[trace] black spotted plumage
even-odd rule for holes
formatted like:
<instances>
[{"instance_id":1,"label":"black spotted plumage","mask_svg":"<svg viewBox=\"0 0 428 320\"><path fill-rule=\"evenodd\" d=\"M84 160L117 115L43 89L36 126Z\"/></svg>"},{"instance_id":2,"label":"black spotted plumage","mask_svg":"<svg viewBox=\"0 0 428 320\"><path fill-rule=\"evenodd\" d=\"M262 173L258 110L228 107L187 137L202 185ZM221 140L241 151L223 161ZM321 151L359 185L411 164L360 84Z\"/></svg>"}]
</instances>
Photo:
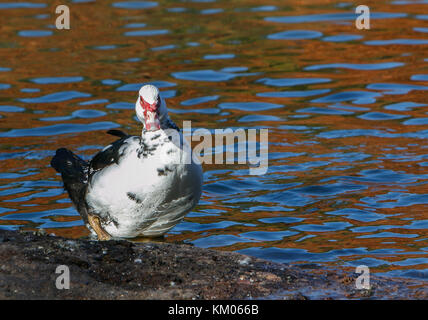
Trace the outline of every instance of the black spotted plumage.
<instances>
[{"instance_id":1,"label":"black spotted plumage","mask_svg":"<svg viewBox=\"0 0 428 320\"><path fill-rule=\"evenodd\" d=\"M135 193L131 192L127 192L127 194L128 198L134 201L138 204L142 203L144 201L138 197Z\"/></svg>"}]
</instances>

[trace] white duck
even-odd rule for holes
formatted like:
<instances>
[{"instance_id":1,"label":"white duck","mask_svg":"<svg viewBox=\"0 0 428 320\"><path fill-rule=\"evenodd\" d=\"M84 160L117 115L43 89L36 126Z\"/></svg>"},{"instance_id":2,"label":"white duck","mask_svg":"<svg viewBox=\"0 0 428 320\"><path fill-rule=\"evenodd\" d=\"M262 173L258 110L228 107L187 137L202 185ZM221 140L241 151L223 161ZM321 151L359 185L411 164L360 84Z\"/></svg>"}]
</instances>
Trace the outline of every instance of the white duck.
<instances>
[{"instance_id":1,"label":"white duck","mask_svg":"<svg viewBox=\"0 0 428 320\"><path fill-rule=\"evenodd\" d=\"M118 130L111 130L107 132L121 138L95 155L91 161L86 162L65 148L58 149L51 161L52 167L62 175L64 186L73 202L89 229L95 232L100 240L107 240L112 237L131 238L142 236L159 236L164 234L182 220L185 215L199 202L202 188L202 167L192 159L191 150L176 125L170 120L165 102L159 95L159 91L154 85L145 85L140 89L135 108L137 116L144 126L141 136L130 136Z\"/></svg>"}]
</instances>

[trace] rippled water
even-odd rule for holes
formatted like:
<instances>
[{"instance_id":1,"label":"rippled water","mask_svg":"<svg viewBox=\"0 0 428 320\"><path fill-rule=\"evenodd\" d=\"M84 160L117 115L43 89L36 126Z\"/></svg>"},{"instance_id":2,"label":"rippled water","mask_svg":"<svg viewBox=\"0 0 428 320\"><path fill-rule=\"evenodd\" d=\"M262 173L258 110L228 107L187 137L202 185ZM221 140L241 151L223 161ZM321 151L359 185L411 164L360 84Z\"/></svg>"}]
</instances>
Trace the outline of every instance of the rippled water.
<instances>
[{"instance_id":1,"label":"rippled water","mask_svg":"<svg viewBox=\"0 0 428 320\"><path fill-rule=\"evenodd\" d=\"M354 25L356 3L328 1L214 1L70 1L71 30L55 30L55 1L0 2L1 31L0 46L0 198L0 226L7 229L26 229L43 228L58 235L78 237L89 235L49 162L56 148L66 146L88 159L113 139L103 132L115 127L136 134L141 130L132 108L141 83L151 82L159 86L175 121L191 120L193 128L269 128L269 171L263 176L250 176L247 165L205 165L204 193L198 207L166 236L166 240L191 242L197 246L237 251L275 261L294 263L317 263L349 267L365 264L378 273L428 279L428 101L428 14L427 1L366 1L372 12L371 30L359 31Z\"/></svg>"}]
</instances>

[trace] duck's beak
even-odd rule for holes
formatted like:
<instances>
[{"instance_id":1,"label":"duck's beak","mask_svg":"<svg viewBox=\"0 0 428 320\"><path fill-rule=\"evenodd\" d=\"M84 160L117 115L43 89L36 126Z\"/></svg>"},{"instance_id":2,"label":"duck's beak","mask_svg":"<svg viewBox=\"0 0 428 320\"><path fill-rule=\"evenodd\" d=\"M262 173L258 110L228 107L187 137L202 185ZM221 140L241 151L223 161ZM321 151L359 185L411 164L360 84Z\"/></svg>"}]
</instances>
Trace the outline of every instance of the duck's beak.
<instances>
[{"instance_id":1,"label":"duck's beak","mask_svg":"<svg viewBox=\"0 0 428 320\"><path fill-rule=\"evenodd\" d=\"M145 127L147 131L155 131L160 129L160 122L159 118L158 113L157 111L151 112L153 111L147 111L145 115Z\"/></svg>"}]
</instances>

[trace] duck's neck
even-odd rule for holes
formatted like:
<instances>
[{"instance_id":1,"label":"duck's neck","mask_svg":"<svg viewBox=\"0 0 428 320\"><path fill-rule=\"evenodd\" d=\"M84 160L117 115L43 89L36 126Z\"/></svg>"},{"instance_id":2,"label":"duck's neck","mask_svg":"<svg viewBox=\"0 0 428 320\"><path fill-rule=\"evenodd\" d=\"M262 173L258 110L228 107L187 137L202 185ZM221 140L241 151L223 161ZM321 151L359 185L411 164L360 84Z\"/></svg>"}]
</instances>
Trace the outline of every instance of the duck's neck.
<instances>
[{"instance_id":1,"label":"duck's neck","mask_svg":"<svg viewBox=\"0 0 428 320\"><path fill-rule=\"evenodd\" d=\"M167 113L166 115L159 116L160 126L160 130L173 129L179 131L180 131L180 129L169 117ZM149 131L147 131L144 124L143 123L143 127L142 134L144 134Z\"/></svg>"},{"instance_id":2,"label":"duck's neck","mask_svg":"<svg viewBox=\"0 0 428 320\"><path fill-rule=\"evenodd\" d=\"M180 131L180 128L170 119L168 115L167 115L160 119L161 124L161 128L164 129L174 129L178 131Z\"/></svg>"}]
</instances>

